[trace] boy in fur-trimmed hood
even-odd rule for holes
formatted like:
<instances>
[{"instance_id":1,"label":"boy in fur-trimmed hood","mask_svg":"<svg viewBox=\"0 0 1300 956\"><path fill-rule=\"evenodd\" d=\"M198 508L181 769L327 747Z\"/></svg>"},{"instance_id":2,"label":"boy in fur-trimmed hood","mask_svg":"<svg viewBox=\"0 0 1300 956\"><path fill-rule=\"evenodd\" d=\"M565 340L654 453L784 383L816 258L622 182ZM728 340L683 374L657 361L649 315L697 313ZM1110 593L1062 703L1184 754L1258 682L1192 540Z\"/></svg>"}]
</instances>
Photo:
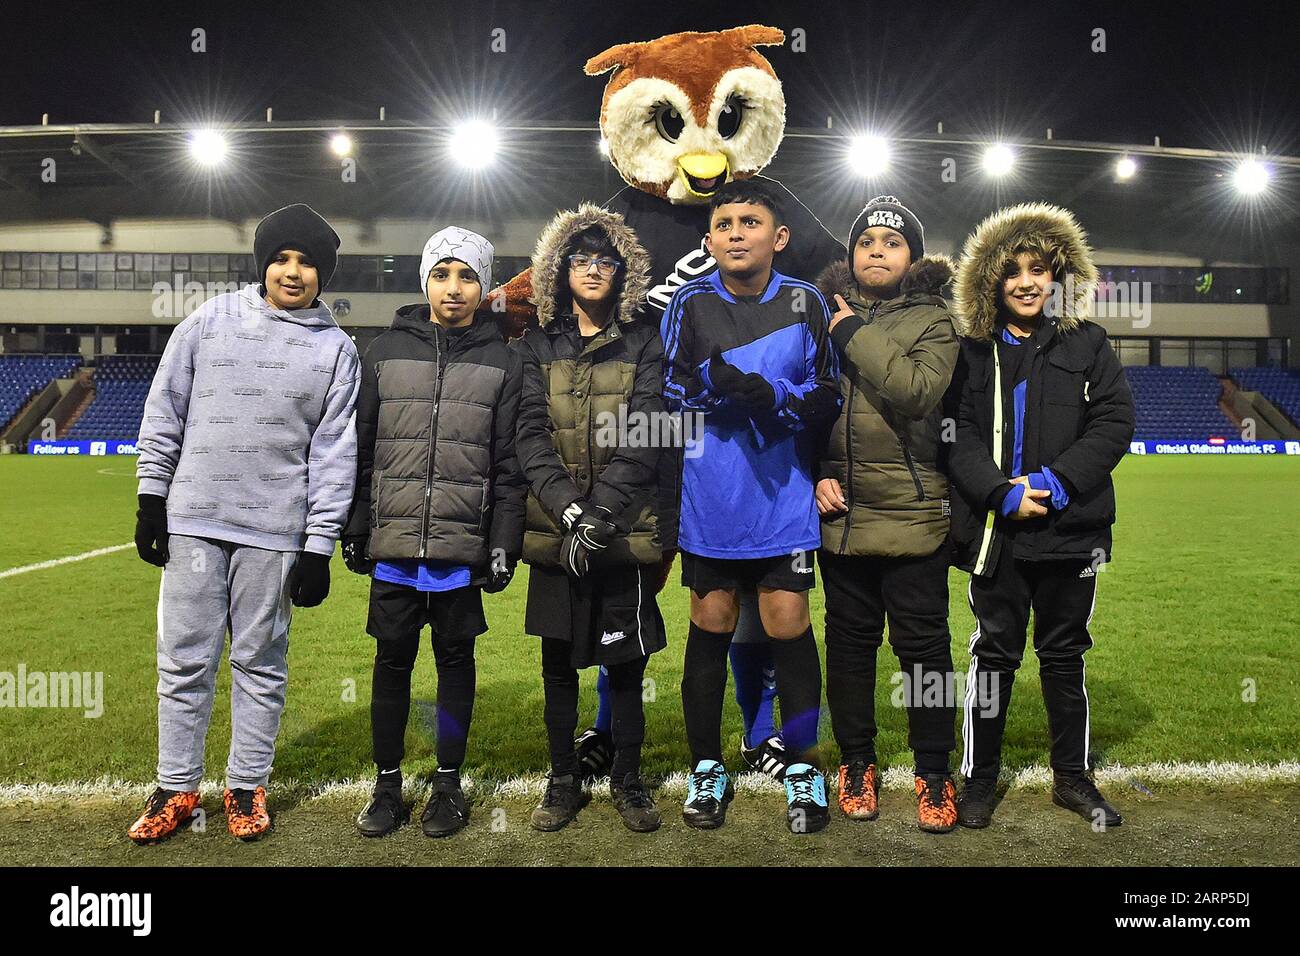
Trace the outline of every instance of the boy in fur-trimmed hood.
<instances>
[{"instance_id":1,"label":"boy in fur-trimmed hood","mask_svg":"<svg viewBox=\"0 0 1300 956\"><path fill-rule=\"evenodd\" d=\"M517 434L519 461L532 489L527 505L524 559L531 565L524 631L539 637L551 771L545 797L530 818L533 828L554 832L571 822L586 800L574 734L578 715L579 669L599 664L609 708L610 788L614 804L628 829L644 833L660 826L660 816L639 774L645 724L641 698L643 674L649 656L666 646L665 626L655 599L664 549L675 547L677 492L674 458L648 437L646 426L663 421L663 351L657 328L637 318L649 282L650 256L621 215L589 203L558 214L540 235L533 258L532 287L540 324L511 343L523 364L523 389Z\"/></svg>"},{"instance_id":2,"label":"boy in fur-trimmed hood","mask_svg":"<svg viewBox=\"0 0 1300 956\"><path fill-rule=\"evenodd\" d=\"M966 241L955 285L955 306L963 335L963 359L950 394L958 404L956 441L950 456L950 474L957 492L953 498L953 534L962 567L973 572L969 597L977 622L965 701L963 771L967 781L959 806L959 823L977 829L990 823L1011 685L1023 654L1031 607L1034 614L1034 642L1050 729L1054 802L1104 826L1120 825L1121 817L1104 799L1089 777L1090 704L1084 685L1084 653L1093 643L1087 627L1095 604L1097 569L1109 560L1116 501L1111 476L1134 432L1134 404L1121 366L1102 328L1086 319L1098 276L1084 232L1068 209L1039 203L1017 205L990 215Z\"/></svg>"}]
</instances>

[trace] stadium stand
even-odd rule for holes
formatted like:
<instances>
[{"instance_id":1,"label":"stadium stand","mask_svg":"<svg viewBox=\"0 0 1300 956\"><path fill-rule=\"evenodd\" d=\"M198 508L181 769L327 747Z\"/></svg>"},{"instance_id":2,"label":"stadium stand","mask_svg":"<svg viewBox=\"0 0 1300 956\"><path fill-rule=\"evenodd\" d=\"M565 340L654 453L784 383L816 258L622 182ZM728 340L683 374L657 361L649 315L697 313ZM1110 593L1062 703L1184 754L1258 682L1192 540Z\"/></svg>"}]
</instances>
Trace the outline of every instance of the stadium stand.
<instances>
[{"instance_id":1,"label":"stadium stand","mask_svg":"<svg viewBox=\"0 0 1300 956\"><path fill-rule=\"evenodd\" d=\"M0 430L2 430L26 404L52 380L71 376L83 361L80 355L0 355Z\"/></svg>"},{"instance_id":2,"label":"stadium stand","mask_svg":"<svg viewBox=\"0 0 1300 956\"><path fill-rule=\"evenodd\" d=\"M137 437L150 384L157 368L158 356L105 356L99 360L95 375L96 397L79 419L73 424L66 437L71 440L96 440L134 441Z\"/></svg>"},{"instance_id":3,"label":"stadium stand","mask_svg":"<svg viewBox=\"0 0 1300 956\"><path fill-rule=\"evenodd\" d=\"M1128 366L1125 370L1134 395L1137 412L1137 440L1202 440L1235 435L1238 429L1219 407L1222 384L1207 368L1199 367ZM137 437L145 401L158 361L158 356L119 355L99 357L95 374L95 398L67 432L67 439L133 441ZM83 362L80 355L0 355L0 427L7 423L51 380L72 376ZM1239 387L1260 393L1300 426L1300 371L1276 368L1233 368L1230 375Z\"/></svg>"},{"instance_id":4,"label":"stadium stand","mask_svg":"<svg viewBox=\"0 0 1300 956\"><path fill-rule=\"evenodd\" d=\"M1216 377L1205 367L1128 366L1125 370L1135 399L1137 423L1135 436L1137 440L1163 440L1204 441L1212 437L1236 437L1238 430L1218 406L1222 387Z\"/></svg>"},{"instance_id":5,"label":"stadium stand","mask_svg":"<svg viewBox=\"0 0 1300 956\"><path fill-rule=\"evenodd\" d=\"M1300 370L1276 368L1236 368L1231 370L1231 376L1241 388L1258 392L1286 415L1293 424L1300 425Z\"/></svg>"}]
</instances>

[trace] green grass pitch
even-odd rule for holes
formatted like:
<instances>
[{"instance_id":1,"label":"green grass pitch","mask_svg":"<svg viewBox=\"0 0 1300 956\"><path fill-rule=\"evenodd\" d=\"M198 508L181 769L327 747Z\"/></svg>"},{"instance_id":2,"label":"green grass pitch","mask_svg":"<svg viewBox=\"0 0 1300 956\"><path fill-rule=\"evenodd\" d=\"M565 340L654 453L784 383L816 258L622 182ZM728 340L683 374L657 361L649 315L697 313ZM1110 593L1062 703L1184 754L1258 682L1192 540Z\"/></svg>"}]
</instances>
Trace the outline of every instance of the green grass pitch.
<instances>
[{"instance_id":1,"label":"green grass pitch","mask_svg":"<svg viewBox=\"0 0 1300 956\"><path fill-rule=\"evenodd\" d=\"M1127 458L1116 473L1119 507L1114 560L1101 576L1088 667L1093 749L1102 765L1224 761L1274 764L1296 758L1294 729L1300 725L1300 601L1300 568L1295 560L1300 531L1294 459ZM0 784L65 783L103 778L148 784L155 771L156 719L154 633L159 571L139 561L133 549L0 578L0 670L103 672L103 714L92 720L73 710L0 707ZM331 595L323 607L296 611L290 639L290 683L273 780L307 784L369 777L369 679L374 643L364 632L368 580L350 574L336 557ZM0 457L0 571L131 541L135 509L133 459L56 459ZM540 775L547 768L538 642L521 631L527 572L523 567L506 593L485 597L490 631L478 640L478 694L466 771L478 781ZM687 769L679 684L688 602L676 568L661 598L671 644L648 665L645 771L652 778ZM1003 757L1009 770L1046 764L1048 734L1031 652L1016 683ZM435 673L426 641L416 668L412 714L407 734L408 778L432 770ZM897 659L885 648L880 663L878 750L884 767L910 767L904 712L889 703ZM207 777L221 778L229 737L228 665L224 665L207 746ZM966 602L966 577L953 571L950 586L954 661L964 672L973 621ZM737 753L741 720L729 691L723 732L729 754ZM582 727L594 716L594 674L584 676ZM822 757L828 767L839 759L824 715ZM821 588L812 594L814 630L823 638ZM665 819L676 817L672 800L664 801Z\"/></svg>"},{"instance_id":2,"label":"green grass pitch","mask_svg":"<svg viewBox=\"0 0 1300 956\"><path fill-rule=\"evenodd\" d=\"M1300 514L1294 506L1298 462L1282 459L1129 458L1117 472L1119 510L1114 559L1100 580L1088 671L1094 748L1103 760L1132 764L1156 761L1276 761L1296 757L1293 729L1300 725L1300 658L1293 643L1300 632L1300 567L1295 560ZM154 634L159 571L140 562L133 549L1 579L0 670L104 672L104 715L94 720L66 710L0 708L0 782L67 781L103 776L148 782L155 760ZM336 556L331 596L320 608L296 611L291 634L289 693L277 759L276 774L301 780L336 779L369 774L369 678L374 642L364 631L368 580L349 574ZM134 484L130 459L58 460L13 456L0 460L5 493L0 504L0 570L129 542L133 531ZM479 687L468 762L475 775L501 779L546 769L538 641L522 633L526 567L504 594L485 597L490 629L478 642ZM683 769L687 759L678 686L687 615L687 597L676 568L660 598L671 643L648 667L646 770L655 775ZM1007 734L1006 764L1012 768L1046 761L1045 719L1033 659L1028 659L1017 682ZM407 751L414 771L430 766L434 671L426 643L417 665ZM882 649L878 705L882 725L878 748L884 765L907 764L904 712L889 704L896 658ZM963 671L973 621L966 602L966 577L953 571L950 586L954 660ZM209 734L209 774L223 771L229 724L226 667ZM729 700L724 731L733 751L739 740L739 713ZM584 716L594 715L594 684L589 673L584 682ZM822 639L821 588L812 597L814 629Z\"/></svg>"}]
</instances>

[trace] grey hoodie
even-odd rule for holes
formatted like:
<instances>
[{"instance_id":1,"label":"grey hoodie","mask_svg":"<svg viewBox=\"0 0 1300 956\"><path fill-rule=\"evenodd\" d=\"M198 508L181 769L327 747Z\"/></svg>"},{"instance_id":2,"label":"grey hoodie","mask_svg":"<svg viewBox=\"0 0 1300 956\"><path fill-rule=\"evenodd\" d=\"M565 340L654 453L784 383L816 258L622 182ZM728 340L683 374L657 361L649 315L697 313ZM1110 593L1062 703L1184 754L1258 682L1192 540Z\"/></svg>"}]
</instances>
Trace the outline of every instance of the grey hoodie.
<instances>
[{"instance_id":1,"label":"grey hoodie","mask_svg":"<svg viewBox=\"0 0 1300 956\"><path fill-rule=\"evenodd\" d=\"M282 551L306 550L329 555L340 535L353 494L356 468L355 405L359 382L359 362L355 346L324 304L297 310L275 310L262 297L256 284L211 298L175 327L149 391L138 443L138 492L167 497L168 532Z\"/></svg>"}]
</instances>

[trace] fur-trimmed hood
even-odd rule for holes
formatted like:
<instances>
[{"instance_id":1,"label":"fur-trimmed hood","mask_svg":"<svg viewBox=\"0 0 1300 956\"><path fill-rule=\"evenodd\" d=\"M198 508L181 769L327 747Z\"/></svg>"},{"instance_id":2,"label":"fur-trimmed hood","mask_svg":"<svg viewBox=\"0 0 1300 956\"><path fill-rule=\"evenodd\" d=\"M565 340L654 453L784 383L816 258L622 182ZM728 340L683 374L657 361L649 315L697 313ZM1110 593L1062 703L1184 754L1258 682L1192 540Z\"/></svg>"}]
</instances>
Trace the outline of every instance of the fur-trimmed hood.
<instances>
[{"instance_id":1,"label":"fur-trimmed hood","mask_svg":"<svg viewBox=\"0 0 1300 956\"><path fill-rule=\"evenodd\" d=\"M903 299L914 296L940 296L943 288L955 275L955 266L951 259L940 254L922 256L910 265L901 283L898 298ZM818 277L816 283L833 312L834 295L838 293L850 302L857 293L856 284L846 260L837 260L826 267Z\"/></svg>"},{"instance_id":2,"label":"fur-trimmed hood","mask_svg":"<svg viewBox=\"0 0 1300 956\"><path fill-rule=\"evenodd\" d=\"M1004 270L1018 252L1027 249L1041 251L1052 266L1054 283L1060 283L1061 314L1057 316L1059 331L1067 332L1078 326L1089 313L1098 276L1085 232L1068 209L1044 203L1025 203L998 210L980 223L965 242L955 279L953 309L959 333L976 340L991 340L997 324Z\"/></svg>"},{"instance_id":3,"label":"fur-trimmed hood","mask_svg":"<svg viewBox=\"0 0 1300 956\"><path fill-rule=\"evenodd\" d=\"M626 263L615 319L621 322L632 322L650 284L650 256L621 215L591 203L583 203L575 210L564 211L556 215L540 235L533 255L531 276L532 294L529 300L537 307L538 323L544 327L556 316L562 275L561 257L575 235L592 226L599 226Z\"/></svg>"}]
</instances>

